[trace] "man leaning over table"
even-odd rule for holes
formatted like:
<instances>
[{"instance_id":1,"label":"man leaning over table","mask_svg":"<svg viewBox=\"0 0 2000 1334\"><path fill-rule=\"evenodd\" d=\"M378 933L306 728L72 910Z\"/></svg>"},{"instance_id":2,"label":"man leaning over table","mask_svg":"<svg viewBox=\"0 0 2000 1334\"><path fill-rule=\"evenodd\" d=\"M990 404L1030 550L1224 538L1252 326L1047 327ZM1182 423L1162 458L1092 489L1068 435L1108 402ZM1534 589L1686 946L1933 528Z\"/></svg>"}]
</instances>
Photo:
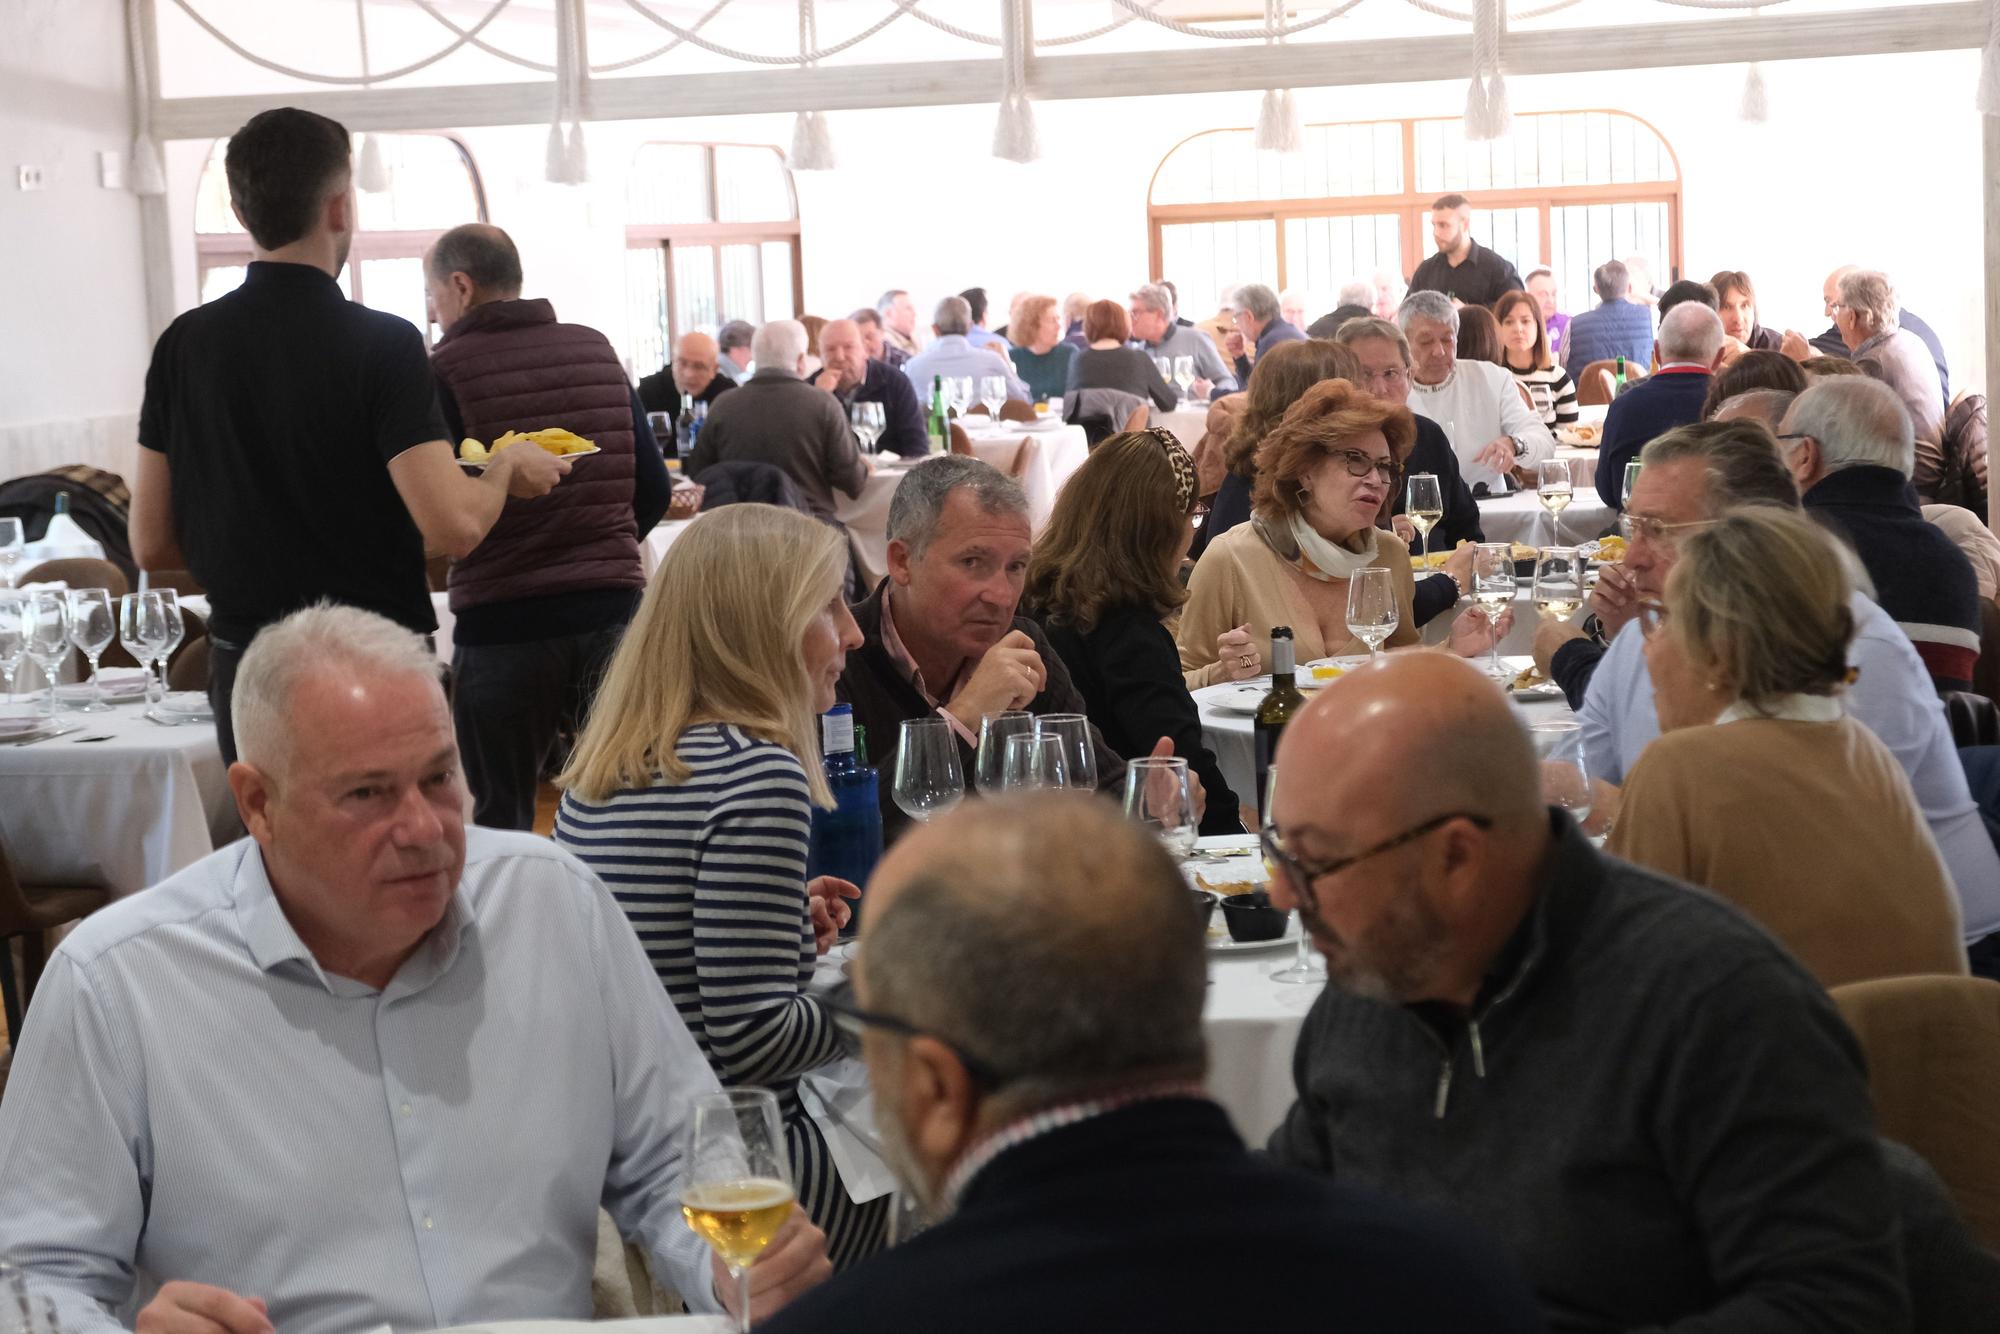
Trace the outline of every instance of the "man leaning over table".
<instances>
[{"instance_id":1,"label":"man leaning over table","mask_svg":"<svg viewBox=\"0 0 2000 1334\"><path fill-rule=\"evenodd\" d=\"M159 338L147 373L130 521L133 554L142 569L187 568L207 591L211 605L209 691L224 761L236 758L230 706L233 679L244 651L262 628L322 599L373 610L422 635L436 630L424 568L427 555L466 556L494 526L508 497L531 498L549 493L570 464L538 449L506 450L477 478L460 469L437 405L423 337L409 322L347 300L335 281L348 256L357 221L348 132L339 123L307 111L281 107L255 116L230 138L225 162L233 211L250 236L253 258L240 288L179 316Z\"/></svg>"},{"instance_id":2,"label":"man leaning over table","mask_svg":"<svg viewBox=\"0 0 2000 1334\"><path fill-rule=\"evenodd\" d=\"M559 322L548 299L522 299L523 272L519 253L505 230L476 222L445 231L424 256L431 311L444 332L431 356L440 405L452 434L491 442L508 432L562 426L595 443L601 452L563 488L535 499L510 499L487 538L449 569L450 609L454 615L452 709L477 823L488 828L531 829L540 774L563 728L579 729L598 682L645 588L639 544L668 511L673 486L641 405L610 342L595 328Z\"/></svg>"},{"instance_id":3,"label":"man leaning over table","mask_svg":"<svg viewBox=\"0 0 2000 1334\"><path fill-rule=\"evenodd\" d=\"M889 575L853 611L864 645L847 656L839 691L866 732L870 761L881 769L880 794L885 837L893 841L912 822L893 801L892 765L904 719L943 716L958 739L968 789L975 779L974 750L984 714L1006 710L1083 715L1086 704L1037 622L1017 613L1031 547L1027 502L1017 482L975 457L949 455L917 464L901 479L891 501L887 526ZM1090 726L1100 790L1122 792L1125 763ZM1171 742L1163 737L1155 754L1171 754Z\"/></svg>"},{"instance_id":4,"label":"man leaning over table","mask_svg":"<svg viewBox=\"0 0 2000 1334\"><path fill-rule=\"evenodd\" d=\"M383 1324L401 1332L503 1319L589 1318L599 1204L647 1250L659 1278L696 1308L714 1310L736 1287L679 1216L689 1100L717 1085L607 890L557 845L526 835L466 828L450 714L423 640L373 613L321 605L270 627L244 657L234 704L243 754L228 776L250 836L90 918L59 947L37 991L0 1111L0 1245L72 1334L134 1323L141 1334L345 1334ZM796 1212L751 1272L753 1312L766 1315L830 1273L822 1235Z\"/></svg>"}]
</instances>

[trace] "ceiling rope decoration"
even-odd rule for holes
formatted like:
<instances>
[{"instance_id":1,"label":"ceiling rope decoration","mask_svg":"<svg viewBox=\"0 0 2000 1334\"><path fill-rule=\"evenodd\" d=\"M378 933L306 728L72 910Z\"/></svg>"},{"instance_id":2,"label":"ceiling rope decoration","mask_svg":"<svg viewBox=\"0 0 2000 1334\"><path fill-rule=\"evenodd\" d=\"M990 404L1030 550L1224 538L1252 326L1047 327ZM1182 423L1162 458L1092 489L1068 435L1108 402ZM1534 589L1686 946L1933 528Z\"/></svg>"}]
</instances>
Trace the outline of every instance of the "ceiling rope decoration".
<instances>
[{"instance_id":1,"label":"ceiling rope decoration","mask_svg":"<svg viewBox=\"0 0 2000 1334\"><path fill-rule=\"evenodd\" d=\"M828 126L823 113L817 110L796 112L789 163L795 171L822 171L835 169L836 161ZM817 62L808 54L817 50L817 33L814 0L798 0L799 39L802 67L813 68Z\"/></svg>"},{"instance_id":2,"label":"ceiling rope decoration","mask_svg":"<svg viewBox=\"0 0 2000 1334\"><path fill-rule=\"evenodd\" d=\"M1988 116L2000 116L2000 0L1988 0L1986 39L1982 52L1981 70L1976 97L1976 106L1981 113Z\"/></svg>"},{"instance_id":3,"label":"ceiling rope decoration","mask_svg":"<svg viewBox=\"0 0 2000 1334\"><path fill-rule=\"evenodd\" d=\"M391 188L391 180L382 153L379 134L370 132L364 136L354 182L360 190L371 193L384 193ZM358 42L364 89L370 86L369 80L371 64L368 45L366 0L355 0Z\"/></svg>"},{"instance_id":4,"label":"ceiling rope decoration","mask_svg":"<svg viewBox=\"0 0 2000 1334\"><path fill-rule=\"evenodd\" d=\"M1268 89L1264 92L1255 131L1254 142L1257 149L1295 154L1303 148L1303 130L1292 90ZM1278 45L1283 41L1277 30L1283 26L1282 0L1265 0L1265 45Z\"/></svg>"},{"instance_id":5,"label":"ceiling rope decoration","mask_svg":"<svg viewBox=\"0 0 2000 1334\"><path fill-rule=\"evenodd\" d=\"M130 188L135 195L160 196L168 192L161 150L152 128L152 62L148 56L145 35L143 0L127 0L126 11L129 61L133 87L134 127L131 154Z\"/></svg>"}]
</instances>

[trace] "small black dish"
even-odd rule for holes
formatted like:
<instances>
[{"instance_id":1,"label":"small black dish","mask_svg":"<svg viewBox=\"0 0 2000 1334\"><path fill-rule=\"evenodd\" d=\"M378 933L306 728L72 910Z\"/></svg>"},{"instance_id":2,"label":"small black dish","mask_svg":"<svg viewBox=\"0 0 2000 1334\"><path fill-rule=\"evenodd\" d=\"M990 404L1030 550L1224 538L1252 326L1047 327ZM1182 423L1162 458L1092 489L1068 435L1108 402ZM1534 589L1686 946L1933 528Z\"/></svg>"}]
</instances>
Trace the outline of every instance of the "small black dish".
<instances>
[{"instance_id":1,"label":"small black dish","mask_svg":"<svg viewBox=\"0 0 2000 1334\"><path fill-rule=\"evenodd\" d=\"M1273 906L1266 891L1260 890L1231 896L1222 899L1222 908L1229 933L1238 943L1250 943L1280 939L1286 930L1287 914Z\"/></svg>"},{"instance_id":2,"label":"small black dish","mask_svg":"<svg viewBox=\"0 0 2000 1334\"><path fill-rule=\"evenodd\" d=\"M1212 921L1216 905L1218 901L1218 896L1208 891L1197 889L1190 890L1200 928L1205 932Z\"/></svg>"}]
</instances>

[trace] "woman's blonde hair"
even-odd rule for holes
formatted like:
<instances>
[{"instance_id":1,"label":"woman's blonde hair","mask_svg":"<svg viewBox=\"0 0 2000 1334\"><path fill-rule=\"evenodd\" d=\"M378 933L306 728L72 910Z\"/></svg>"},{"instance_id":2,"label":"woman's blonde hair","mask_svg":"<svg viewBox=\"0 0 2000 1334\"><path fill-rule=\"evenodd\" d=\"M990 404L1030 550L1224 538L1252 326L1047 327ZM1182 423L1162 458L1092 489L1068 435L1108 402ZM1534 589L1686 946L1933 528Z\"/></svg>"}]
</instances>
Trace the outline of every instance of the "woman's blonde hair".
<instances>
[{"instance_id":1,"label":"woman's blonde hair","mask_svg":"<svg viewBox=\"0 0 2000 1334\"><path fill-rule=\"evenodd\" d=\"M1670 630L1693 663L1730 683L1745 706L1758 713L1786 694L1833 695L1848 682L1848 650L1855 626L1849 603L1854 587L1835 539L1799 511L1757 504L1738 508L1684 537L1665 594Z\"/></svg>"},{"instance_id":2,"label":"woman's blonde hair","mask_svg":"<svg viewBox=\"0 0 2000 1334\"><path fill-rule=\"evenodd\" d=\"M791 751L801 761L814 803L829 809L833 803L823 773L813 693L802 658L803 637L812 620L842 589L848 554L839 531L797 511L765 504L732 504L700 517L667 550L606 672L575 750L556 783L587 801L601 801L623 788L684 783L691 771L675 752L686 729L705 722L727 723Z\"/></svg>"}]
</instances>

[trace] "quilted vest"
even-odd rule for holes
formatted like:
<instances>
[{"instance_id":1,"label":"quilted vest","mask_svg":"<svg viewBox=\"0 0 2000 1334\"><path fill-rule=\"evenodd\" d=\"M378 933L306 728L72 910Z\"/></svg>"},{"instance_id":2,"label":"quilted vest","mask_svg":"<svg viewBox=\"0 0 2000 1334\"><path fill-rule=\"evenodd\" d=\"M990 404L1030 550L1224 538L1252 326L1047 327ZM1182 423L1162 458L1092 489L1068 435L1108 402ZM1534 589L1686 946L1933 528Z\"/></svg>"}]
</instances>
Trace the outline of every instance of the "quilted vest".
<instances>
[{"instance_id":1,"label":"quilted vest","mask_svg":"<svg viewBox=\"0 0 2000 1334\"><path fill-rule=\"evenodd\" d=\"M644 581L633 509L636 470L631 387L609 340L593 328L556 322L552 305L544 298L483 303L466 313L440 341L431 358L436 375L455 397L466 434L489 444L507 431L562 427L595 442L602 453L581 458L549 494L532 500L508 497L499 520L478 547L450 568L449 599L454 614L481 605L587 590L643 587Z\"/></svg>"}]
</instances>

